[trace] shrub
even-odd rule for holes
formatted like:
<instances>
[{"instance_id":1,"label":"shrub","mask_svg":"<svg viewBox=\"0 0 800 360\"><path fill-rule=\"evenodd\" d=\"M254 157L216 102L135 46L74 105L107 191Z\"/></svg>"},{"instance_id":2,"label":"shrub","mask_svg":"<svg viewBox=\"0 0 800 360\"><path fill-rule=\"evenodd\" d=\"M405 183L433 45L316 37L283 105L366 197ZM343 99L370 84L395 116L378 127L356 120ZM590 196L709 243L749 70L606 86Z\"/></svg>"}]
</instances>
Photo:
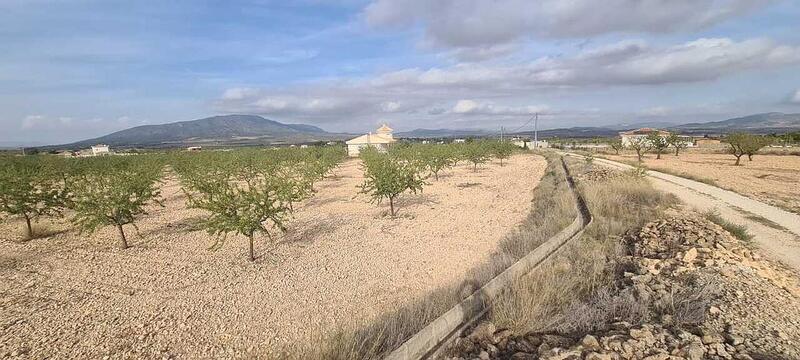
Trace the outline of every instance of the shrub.
<instances>
[{"instance_id":1,"label":"shrub","mask_svg":"<svg viewBox=\"0 0 800 360\"><path fill-rule=\"evenodd\" d=\"M72 185L71 208L76 211L72 222L83 232L94 232L101 227L107 225L115 225L119 233L120 247L124 249L129 247L123 226L130 224L138 231L135 221L136 217L145 213L144 206L154 202L160 204L160 191L157 185L161 176L162 163L158 159L139 157L135 159L115 157L104 157L84 161L88 162L89 170L82 174Z\"/></svg>"},{"instance_id":2,"label":"shrub","mask_svg":"<svg viewBox=\"0 0 800 360\"><path fill-rule=\"evenodd\" d=\"M397 196L406 191L410 191L416 193L422 190L424 182L419 173L419 166L411 161L402 159L385 154L380 153L373 149L367 149L360 154L365 168L365 181L362 185L361 193L370 194L374 202L379 203L384 199L388 199L390 206L390 215L396 216L394 202Z\"/></svg>"},{"instance_id":3,"label":"shrub","mask_svg":"<svg viewBox=\"0 0 800 360\"><path fill-rule=\"evenodd\" d=\"M22 158L5 158L0 161L0 212L15 216L20 216L25 220L26 226L25 230L26 238L33 238L34 234L31 222L43 216L60 216L65 203L65 199L67 194L65 186L60 182L62 178L54 169L38 159Z\"/></svg>"}]
</instances>

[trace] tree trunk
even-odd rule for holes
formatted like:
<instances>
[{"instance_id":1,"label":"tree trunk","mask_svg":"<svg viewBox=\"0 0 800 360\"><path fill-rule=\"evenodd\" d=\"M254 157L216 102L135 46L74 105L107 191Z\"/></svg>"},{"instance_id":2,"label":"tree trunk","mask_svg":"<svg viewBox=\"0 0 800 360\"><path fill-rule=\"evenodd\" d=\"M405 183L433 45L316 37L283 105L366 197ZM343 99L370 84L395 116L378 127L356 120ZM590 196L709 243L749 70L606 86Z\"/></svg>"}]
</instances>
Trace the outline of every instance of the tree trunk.
<instances>
[{"instance_id":1,"label":"tree trunk","mask_svg":"<svg viewBox=\"0 0 800 360\"><path fill-rule=\"evenodd\" d=\"M753 155L752 154L748 154L748 160L751 161L752 161L752 157Z\"/></svg>"},{"instance_id":2,"label":"tree trunk","mask_svg":"<svg viewBox=\"0 0 800 360\"><path fill-rule=\"evenodd\" d=\"M638 160L641 164L642 160L642 156L641 152L637 151Z\"/></svg>"},{"instance_id":3,"label":"tree trunk","mask_svg":"<svg viewBox=\"0 0 800 360\"><path fill-rule=\"evenodd\" d=\"M500 165L502 168L503 164L503 160L504 159L500 158Z\"/></svg>"},{"instance_id":4,"label":"tree trunk","mask_svg":"<svg viewBox=\"0 0 800 360\"><path fill-rule=\"evenodd\" d=\"M675 149L675 156L678 156L679 154L679 149L677 146Z\"/></svg>"},{"instance_id":5,"label":"tree trunk","mask_svg":"<svg viewBox=\"0 0 800 360\"><path fill-rule=\"evenodd\" d=\"M735 164L736 166L740 165L740 159L742 155L733 155L736 156L736 160Z\"/></svg>"},{"instance_id":6,"label":"tree trunk","mask_svg":"<svg viewBox=\"0 0 800 360\"><path fill-rule=\"evenodd\" d=\"M252 234L248 236L249 244L249 258L251 262L254 262L255 261L254 250L254 243L253 236Z\"/></svg>"},{"instance_id":7,"label":"tree trunk","mask_svg":"<svg viewBox=\"0 0 800 360\"><path fill-rule=\"evenodd\" d=\"M391 216L395 216L395 212L393 204L393 197L389 197L390 205L390 212Z\"/></svg>"},{"instance_id":8,"label":"tree trunk","mask_svg":"<svg viewBox=\"0 0 800 360\"><path fill-rule=\"evenodd\" d=\"M661 157L661 153L659 150L657 153L657 159L660 159Z\"/></svg>"},{"instance_id":9,"label":"tree trunk","mask_svg":"<svg viewBox=\"0 0 800 360\"><path fill-rule=\"evenodd\" d=\"M128 245L126 237L124 232L123 227L121 224L117 224L116 226L118 230L120 239L120 245L121 249L127 249Z\"/></svg>"},{"instance_id":10,"label":"tree trunk","mask_svg":"<svg viewBox=\"0 0 800 360\"><path fill-rule=\"evenodd\" d=\"M436 182L437 181L439 180L438 176L438 172L434 172L435 178Z\"/></svg>"},{"instance_id":11,"label":"tree trunk","mask_svg":"<svg viewBox=\"0 0 800 360\"><path fill-rule=\"evenodd\" d=\"M477 170L477 163L474 163L474 166L473 171L476 172Z\"/></svg>"},{"instance_id":12,"label":"tree trunk","mask_svg":"<svg viewBox=\"0 0 800 360\"><path fill-rule=\"evenodd\" d=\"M31 240L29 239L33 239L33 233L32 228L31 221L30 217L26 214L24 215L26 222L26 239Z\"/></svg>"}]
</instances>

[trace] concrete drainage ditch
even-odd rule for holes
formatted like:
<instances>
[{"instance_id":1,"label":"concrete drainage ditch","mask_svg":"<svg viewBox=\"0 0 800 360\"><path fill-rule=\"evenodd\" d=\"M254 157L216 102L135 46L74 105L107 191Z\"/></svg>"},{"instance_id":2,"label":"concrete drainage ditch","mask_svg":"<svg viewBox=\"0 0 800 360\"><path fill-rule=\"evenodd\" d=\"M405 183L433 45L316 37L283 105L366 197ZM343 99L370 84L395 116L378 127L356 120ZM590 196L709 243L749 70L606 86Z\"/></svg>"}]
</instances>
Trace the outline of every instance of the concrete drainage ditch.
<instances>
[{"instance_id":1,"label":"concrete drainage ditch","mask_svg":"<svg viewBox=\"0 0 800 360\"><path fill-rule=\"evenodd\" d=\"M580 237L584 229L593 221L585 201L578 191L563 156L561 162L565 172L568 184L575 198L578 214L573 222L564 229L515 263L442 315L433 321L391 353L385 358L391 360L403 360L432 358L453 339L460 335L463 331L482 317L490 308L493 300L501 296L510 283L516 280L533 270L571 240Z\"/></svg>"}]
</instances>

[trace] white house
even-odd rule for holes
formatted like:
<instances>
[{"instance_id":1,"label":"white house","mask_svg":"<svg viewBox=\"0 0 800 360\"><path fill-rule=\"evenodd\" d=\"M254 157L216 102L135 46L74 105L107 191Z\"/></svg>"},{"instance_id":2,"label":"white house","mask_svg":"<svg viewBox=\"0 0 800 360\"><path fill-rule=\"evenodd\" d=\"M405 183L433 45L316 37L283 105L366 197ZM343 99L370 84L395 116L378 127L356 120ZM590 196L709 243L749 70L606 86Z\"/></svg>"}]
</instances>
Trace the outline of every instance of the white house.
<instances>
[{"instance_id":1,"label":"white house","mask_svg":"<svg viewBox=\"0 0 800 360\"><path fill-rule=\"evenodd\" d=\"M94 156L108 155L110 154L110 150L108 145L104 144L99 144L91 147L93 157Z\"/></svg>"},{"instance_id":2,"label":"white house","mask_svg":"<svg viewBox=\"0 0 800 360\"><path fill-rule=\"evenodd\" d=\"M638 129L624 132L620 132L620 136L621 140L623 146L627 147L636 139L646 139L650 134L657 133L660 137L665 138L669 137L671 133L668 131L658 129L646 128L642 128ZM684 142L689 147L693 147L694 143L692 138L688 136L679 136Z\"/></svg>"},{"instance_id":3,"label":"white house","mask_svg":"<svg viewBox=\"0 0 800 360\"><path fill-rule=\"evenodd\" d=\"M534 141L529 139L513 139L512 142L515 145L521 148L533 149L540 148L549 148L549 143L545 140Z\"/></svg>"},{"instance_id":4,"label":"white house","mask_svg":"<svg viewBox=\"0 0 800 360\"><path fill-rule=\"evenodd\" d=\"M390 128L384 123L376 132L375 134L371 133L360 136L350 140L346 141L348 154L350 156L358 156L362 148L369 147L375 148L379 151L387 151L390 145L396 141L393 137L392 133L393 129Z\"/></svg>"}]
</instances>

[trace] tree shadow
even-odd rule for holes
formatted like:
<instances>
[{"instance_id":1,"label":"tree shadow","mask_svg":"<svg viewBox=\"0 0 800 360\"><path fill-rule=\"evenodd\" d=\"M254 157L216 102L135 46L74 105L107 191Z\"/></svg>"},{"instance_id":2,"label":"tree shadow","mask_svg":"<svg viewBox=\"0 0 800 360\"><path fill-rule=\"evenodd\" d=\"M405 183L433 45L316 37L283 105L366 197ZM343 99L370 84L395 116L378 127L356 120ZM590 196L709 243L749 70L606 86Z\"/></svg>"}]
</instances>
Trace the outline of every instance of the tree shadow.
<instances>
[{"instance_id":1,"label":"tree shadow","mask_svg":"<svg viewBox=\"0 0 800 360\"><path fill-rule=\"evenodd\" d=\"M293 222L290 227L277 243L277 245L289 245L293 244L306 245L310 245L314 243L314 240L322 236L335 230L337 227L333 220L329 219L325 219L323 220L314 220L301 222L297 221Z\"/></svg>"}]
</instances>

